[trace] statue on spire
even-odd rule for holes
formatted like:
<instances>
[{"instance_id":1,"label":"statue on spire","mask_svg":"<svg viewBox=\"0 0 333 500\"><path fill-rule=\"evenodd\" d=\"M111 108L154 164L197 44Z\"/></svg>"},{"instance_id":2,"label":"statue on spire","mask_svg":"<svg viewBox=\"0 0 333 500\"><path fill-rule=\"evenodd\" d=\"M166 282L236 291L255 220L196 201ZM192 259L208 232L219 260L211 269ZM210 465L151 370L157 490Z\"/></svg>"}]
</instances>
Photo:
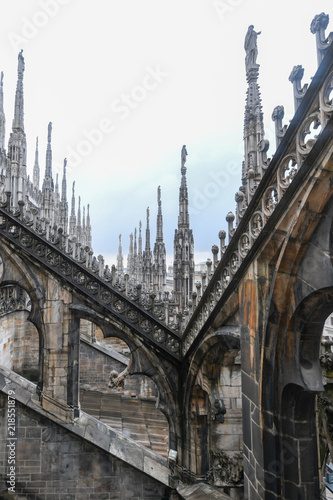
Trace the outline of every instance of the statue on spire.
<instances>
[{"instance_id":1,"label":"statue on spire","mask_svg":"<svg viewBox=\"0 0 333 500\"><path fill-rule=\"evenodd\" d=\"M245 63L246 67L246 73L251 69L256 68L259 66L256 62L257 57L258 53L257 42L257 36L262 32L255 32L253 25L250 25L246 34L244 46L246 53Z\"/></svg>"},{"instance_id":2,"label":"statue on spire","mask_svg":"<svg viewBox=\"0 0 333 500\"><path fill-rule=\"evenodd\" d=\"M186 157L188 154L186 148L186 147L184 144L181 151L181 166L184 167L186 162Z\"/></svg>"},{"instance_id":3,"label":"statue on spire","mask_svg":"<svg viewBox=\"0 0 333 500\"><path fill-rule=\"evenodd\" d=\"M24 59L22 53L23 55L23 49L22 49L19 54L18 57L18 73L23 73L25 66Z\"/></svg>"}]
</instances>

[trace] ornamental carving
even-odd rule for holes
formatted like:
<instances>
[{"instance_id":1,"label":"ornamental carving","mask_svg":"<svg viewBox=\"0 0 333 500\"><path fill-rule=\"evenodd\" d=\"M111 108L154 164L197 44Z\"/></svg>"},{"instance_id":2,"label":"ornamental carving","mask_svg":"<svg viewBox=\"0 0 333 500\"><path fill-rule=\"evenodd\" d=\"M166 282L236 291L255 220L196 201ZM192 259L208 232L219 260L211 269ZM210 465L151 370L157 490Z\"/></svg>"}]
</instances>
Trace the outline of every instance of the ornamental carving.
<instances>
[{"instance_id":1,"label":"ornamental carving","mask_svg":"<svg viewBox=\"0 0 333 500\"><path fill-rule=\"evenodd\" d=\"M46 246L38 242L34 249L35 252L38 256L43 257L45 255L46 247Z\"/></svg>"},{"instance_id":2,"label":"ornamental carving","mask_svg":"<svg viewBox=\"0 0 333 500\"><path fill-rule=\"evenodd\" d=\"M230 274L228 268L224 268L222 272L222 282L225 289L229 284L230 280Z\"/></svg>"},{"instance_id":3,"label":"ornamental carving","mask_svg":"<svg viewBox=\"0 0 333 500\"><path fill-rule=\"evenodd\" d=\"M22 245L26 247L28 247L32 246L33 242L33 238L29 235L26 233L22 233L21 236L20 240Z\"/></svg>"},{"instance_id":4,"label":"ornamental carving","mask_svg":"<svg viewBox=\"0 0 333 500\"><path fill-rule=\"evenodd\" d=\"M213 407L213 413L215 420L219 422L220 423L224 423L226 411L226 408L223 399L215 399Z\"/></svg>"},{"instance_id":5,"label":"ornamental carving","mask_svg":"<svg viewBox=\"0 0 333 500\"><path fill-rule=\"evenodd\" d=\"M279 199L278 198L278 194L277 190L275 186L270 186L266 191L263 197L263 210L266 216L269 217L273 212L278 203Z\"/></svg>"},{"instance_id":6,"label":"ornamental carving","mask_svg":"<svg viewBox=\"0 0 333 500\"><path fill-rule=\"evenodd\" d=\"M304 156L308 155L316 141L319 133L321 124L320 119L319 112L316 112L309 115L304 121L300 127L297 134L296 142L298 151Z\"/></svg>"},{"instance_id":7,"label":"ornamental carving","mask_svg":"<svg viewBox=\"0 0 333 500\"><path fill-rule=\"evenodd\" d=\"M72 265L66 260L60 260L60 262L59 267L61 272L67 276L71 275L72 271Z\"/></svg>"},{"instance_id":8,"label":"ornamental carving","mask_svg":"<svg viewBox=\"0 0 333 500\"><path fill-rule=\"evenodd\" d=\"M103 302L107 304L111 303L112 295L108 290L104 289L101 292L100 297Z\"/></svg>"},{"instance_id":9,"label":"ornamental carving","mask_svg":"<svg viewBox=\"0 0 333 500\"><path fill-rule=\"evenodd\" d=\"M85 282L85 276L83 272L79 271L77 271L76 273L75 271L73 278L76 283L80 285L83 285Z\"/></svg>"},{"instance_id":10,"label":"ornamental carving","mask_svg":"<svg viewBox=\"0 0 333 500\"><path fill-rule=\"evenodd\" d=\"M90 293L95 294L98 292L99 286L97 282L91 280L87 282L87 288Z\"/></svg>"},{"instance_id":11,"label":"ornamental carving","mask_svg":"<svg viewBox=\"0 0 333 500\"><path fill-rule=\"evenodd\" d=\"M147 333L151 332L152 326L150 321L146 319L145 319L141 322L140 326L143 331Z\"/></svg>"},{"instance_id":12,"label":"ornamental carving","mask_svg":"<svg viewBox=\"0 0 333 500\"><path fill-rule=\"evenodd\" d=\"M288 154L282 161L278 171L278 178L279 186L284 193L291 183L296 174L298 169L297 165L296 156L295 154Z\"/></svg>"},{"instance_id":13,"label":"ornamental carving","mask_svg":"<svg viewBox=\"0 0 333 500\"><path fill-rule=\"evenodd\" d=\"M237 253L235 251L231 256L230 261L230 265L231 273L234 274L238 269L240 264L239 259L239 257Z\"/></svg>"},{"instance_id":14,"label":"ornamental carving","mask_svg":"<svg viewBox=\"0 0 333 500\"><path fill-rule=\"evenodd\" d=\"M167 345L171 351L176 353L177 351L178 353L180 345L179 341L175 340L174 338L169 335L168 334Z\"/></svg>"},{"instance_id":15,"label":"ornamental carving","mask_svg":"<svg viewBox=\"0 0 333 500\"><path fill-rule=\"evenodd\" d=\"M328 116L326 118L328 119L332 113L333 111L333 72L331 72L327 78L324 84L324 86L320 94L321 100L321 104L320 108L325 112L326 112Z\"/></svg>"},{"instance_id":16,"label":"ornamental carving","mask_svg":"<svg viewBox=\"0 0 333 500\"><path fill-rule=\"evenodd\" d=\"M59 255L54 252L51 252L47 254L46 259L47 263L51 265L52 266L57 266L59 263Z\"/></svg>"},{"instance_id":17,"label":"ornamental carving","mask_svg":"<svg viewBox=\"0 0 333 500\"><path fill-rule=\"evenodd\" d=\"M222 295L222 285L221 281L217 281L215 285L215 297L216 301L218 301Z\"/></svg>"},{"instance_id":18,"label":"ornamental carving","mask_svg":"<svg viewBox=\"0 0 333 500\"><path fill-rule=\"evenodd\" d=\"M0 289L0 315L3 316L12 312L19 310L24 310L31 311L31 302L29 296L26 291L22 287L16 286L5 286Z\"/></svg>"},{"instance_id":19,"label":"ornamental carving","mask_svg":"<svg viewBox=\"0 0 333 500\"><path fill-rule=\"evenodd\" d=\"M12 236L15 238L17 238L19 235L19 228L15 225L10 225L8 231L11 235Z\"/></svg>"},{"instance_id":20,"label":"ornamental carving","mask_svg":"<svg viewBox=\"0 0 333 500\"><path fill-rule=\"evenodd\" d=\"M251 232L253 237L256 238L260 233L262 229L264 224L263 219L261 212L255 212L251 220Z\"/></svg>"},{"instance_id":21,"label":"ornamental carving","mask_svg":"<svg viewBox=\"0 0 333 500\"><path fill-rule=\"evenodd\" d=\"M125 303L121 300L119 299L115 301L113 306L116 311L119 312L123 312L125 309Z\"/></svg>"},{"instance_id":22,"label":"ornamental carving","mask_svg":"<svg viewBox=\"0 0 333 500\"><path fill-rule=\"evenodd\" d=\"M319 357L321 365L325 370L329 371L333 369L333 352L325 352Z\"/></svg>"},{"instance_id":23,"label":"ornamental carving","mask_svg":"<svg viewBox=\"0 0 333 500\"><path fill-rule=\"evenodd\" d=\"M212 292L209 296L209 311L212 312L216 304L215 297L213 293Z\"/></svg>"},{"instance_id":24,"label":"ornamental carving","mask_svg":"<svg viewBox=\"0 0 333 500\"><path fill-rule=\"evenodd\" d=\"M134 322L138 321L138 312L132 309L129 309L127 313L127 315L128 319L132 322Z\"/></svg>"},{"instance_id":25,"label":"ornamental carving","mask_svg":"<svg viewBox=\"0 0 333 500\"><path fill-rule=\"evenodd\" d=\"M250 248L250 241L249 237L247 233L243 233L240 238L240 242L239 247L241 257L245 258Z\"/></svg>"},{"instance_id":26,"label":"ornamental carving","mask_svg":"<svg viewBox=\"0 0 333 500\"><path fill-rule=\"evenodd\" d=\"M233 452L228 453L223 451L212 452L212 457L213 465L207 474L208 480L218 487L234 486L242 486L244 482L243 463L243 455L241 452L231 453Z\"/></svg>"}]
</instances>

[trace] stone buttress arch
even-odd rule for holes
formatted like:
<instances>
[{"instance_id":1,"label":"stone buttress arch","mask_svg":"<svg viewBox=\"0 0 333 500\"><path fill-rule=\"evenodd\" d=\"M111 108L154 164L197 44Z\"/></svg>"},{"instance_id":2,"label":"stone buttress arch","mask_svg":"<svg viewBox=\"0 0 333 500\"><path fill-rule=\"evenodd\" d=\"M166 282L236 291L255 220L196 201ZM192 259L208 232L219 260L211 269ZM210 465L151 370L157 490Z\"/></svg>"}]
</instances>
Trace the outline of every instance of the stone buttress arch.
<instances>
[{"instance_id":1,"label":"stone buttress arch","mask_svg":"<svg viewBox=\"0 0 333 500\"><path fill-rule=\"evenodd\" d=\"M314 407L316 394L322 390L319 351L322 328L326 318L333 309L333 277L331 241L333 214L333 202L332 189L329 183L328 171L323 171L321 178L315 182L303 197L290 228L280 246L277 257L273 263L266 303L266 316L261 353L260 398L262 439L264 444L263 449L264 480L265 488L275 494L277 498L291 499L300 498L319 498L318 481L318 466L313 457L317 456ZM300 445L302 440L305 449Z\"/></svg>"}]
</instances>

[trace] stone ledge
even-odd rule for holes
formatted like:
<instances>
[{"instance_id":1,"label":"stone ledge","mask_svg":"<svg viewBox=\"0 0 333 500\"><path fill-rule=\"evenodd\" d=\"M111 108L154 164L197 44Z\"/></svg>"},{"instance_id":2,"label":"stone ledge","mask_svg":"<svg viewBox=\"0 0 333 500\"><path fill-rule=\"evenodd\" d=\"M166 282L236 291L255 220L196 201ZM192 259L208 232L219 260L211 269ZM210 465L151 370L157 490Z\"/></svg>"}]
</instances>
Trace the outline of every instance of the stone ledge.
<instances>
[{"instance_id":1,"label":"stone ledge","mask_svg":"<svg viewBox=\"0 0 333 500\"><path fill-rule=\"evenodd\" d=\"M95 343L89 341L81 336L80 337L80 341L86 344L92 348L97 350L108 356L125 365L128 366L130 360L123 355L113 350L113 349L102 346L97 342Z\"/></svg>"},{"instance_id":2,"label":"stone ledge","mask_svg":"<svg viewBox=\"0 0 333 500\"><path fill-rule=\"evenodd\" d=\"M0 391L7 394L9 390L15 391L14 399L26 406L66 429L70 432L116 457L135 468L155 479L164 485L169 486L169 478L170 472L167 460L122 434L111 428L105 424L91 416L81 411L79 417L70 423L66 423L62 421L56 416L43 409L36 393L36 385L10 370L0 365Z\"/></svg>"},{"instance_id":3,"label":"stone ledge","mask_svg":"<svg viewBox=\"0 0 333 500\"><path fill-rule=\"evenodd\" d=\"M213 499L220 500L230 500L230 496L220 491L212 486L205 483L199 483L201 484L189 485L179 485L176 490L182 499L187 500L215 500Z\"/></svg>"}]
</instances>

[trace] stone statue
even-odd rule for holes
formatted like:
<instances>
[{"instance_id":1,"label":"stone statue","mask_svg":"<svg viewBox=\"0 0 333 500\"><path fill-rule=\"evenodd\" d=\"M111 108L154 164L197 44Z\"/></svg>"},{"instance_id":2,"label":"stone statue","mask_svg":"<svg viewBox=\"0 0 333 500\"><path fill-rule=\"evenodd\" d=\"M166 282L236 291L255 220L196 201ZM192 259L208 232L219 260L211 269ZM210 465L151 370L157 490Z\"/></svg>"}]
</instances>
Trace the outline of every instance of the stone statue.
<instances>
[{"instance_id":1,"label":"stone statue","mask_svg":"<svg viewBox=\"0 0 333 500\"><path fill-rule=\"evenodd\" d=\"M220 423L224 423L225 418L224 416L226 412L226 408L223 399L215 399L214 403L214 407L213 412L214 410L215 420L216 420Z\"/></svg>"},{"instance_id":2,"label":"stone statue","mask_svg":"<svg viewBox=\"0 0 333 500\"><path fill-rule=\"evenodd\" d=\"M184 167L186 160L186 156L188 155L185 144L182 148L181 153L181 163L182 167Z\"/></svg>"},{"instance_id":3,"label":"stone statue","mask_svg":"<svg viewBox=\"0 0 333 500\"><path fill-rule=\"evenodd\" d=\"M246 53L245 63L247 72L253 68L257 68L258 66L256 62L257 57L258 53L257 42L257 36L262 32L255 32L253 25L250 25L246 34L244 46Z\"/></svg>"},{"instance_id":4,"label":"stone statue","mask_svg":"<svg viewBox=\"0 0 333 500\"><path fill-rule=\"evenodd\" d=\"M18 57L18 72L22 74L25 68L24 59L22 53L23 55L23 49L22 49L19 54Z\"/></svg>"},{"instance_id":5,"label":"stone statue","mask_svg":"<svg viewBox=\"0 0 333 500\"><path fill-rule=\"evenodd\" d=\"M127 367L120 373L119 374L116 370L112 370L110 374L110 380L108 386L108 387L112 389L116 389L120 391L124 389L125 377L129 374L128 369L128 367Z\"/></svg>"}]
</instances>

